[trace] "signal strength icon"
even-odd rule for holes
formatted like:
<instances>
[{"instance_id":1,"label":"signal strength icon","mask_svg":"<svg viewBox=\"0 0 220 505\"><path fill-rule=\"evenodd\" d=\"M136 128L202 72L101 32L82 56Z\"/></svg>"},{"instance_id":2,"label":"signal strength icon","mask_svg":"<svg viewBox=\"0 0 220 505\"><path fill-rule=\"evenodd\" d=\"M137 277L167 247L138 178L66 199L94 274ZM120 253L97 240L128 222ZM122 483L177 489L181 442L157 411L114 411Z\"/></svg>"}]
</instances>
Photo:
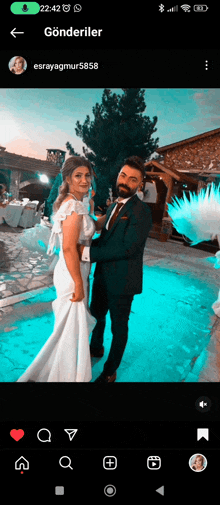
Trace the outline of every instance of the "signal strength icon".
<instances>
[{"instance_id":1,"label":"signal strength icon","mask_svg":"<svg viewBox=\"0 0 220 505\"><path fill-rule=\"evenodd\" d=\"M178 5L174 7L166 11L169 12L178 12Z\"/></svg>"},{"instance_id":2,"label":"signal strength icon","mask_svg":"<svg viewBox=\"0 0 220 505\"><path fill-rule=\"evenodd\" d=\"M185 4L180 7L186 12L190 12L191 6L187 5L189 4Z\"/></svg>"}]
</instances>

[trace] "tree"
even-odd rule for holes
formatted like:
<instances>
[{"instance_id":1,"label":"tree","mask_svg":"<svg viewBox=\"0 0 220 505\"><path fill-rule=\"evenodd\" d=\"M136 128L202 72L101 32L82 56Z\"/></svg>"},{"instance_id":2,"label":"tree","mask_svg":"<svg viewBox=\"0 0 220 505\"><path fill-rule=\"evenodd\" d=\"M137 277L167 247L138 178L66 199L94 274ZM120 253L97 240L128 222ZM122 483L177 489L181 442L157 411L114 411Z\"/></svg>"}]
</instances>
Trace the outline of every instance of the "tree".
<instances>
[{"instance_id":1,"label":"tree","mask_svg":"<svg viewBox=\"0 0 220 505\"><path fill-rule=\"evenodd\" d=\"M114 196L116 196L116 182L119 170L123 166L124 160L130 156L135 155L141 157L144 161L149 159L152 153L157 149L159 138L153 139L151 137L157 130L155 126L157 122L158 118L154 115L152 122L149 117L142 115L146 108L144 96L146 90L138 88L122 88L123 94L119 95L111 92L111 90L106 88L103 92L101 104L96 103L92 110L94 117L93 121L88 114L82 126L77 120L75 131L77 136L81 138L86 147L83 146L83 154L91 163L97 177L96 181L96 194L94 200L96 206L104 206L109 195L109 187L112 187ZM58 187L59 181L57 176L48 199L48 203L51 210L54 201L58 195ZM68 141L66 145L70 155L80 156Z\"/></svg>"},{"instance_id":2,"label":"tree","mask_svg":"<svg viewBox=\"0 0 220 505\"><path fill-rule=\"evenodd\" d=\"M62 183L62 177L60 173L59 173L55 179L55 180L51 189L49 196L45 202L45 204L44 215L48 217L50 221L50 219L53 211L52 206L53 208L53 204L57 198L59 193L59 188Z\"/></svg>"},{"instance_id":3,"label":"tree","mask_svg":"<svg viewBox=\"0 0 220 505\"><path fill-rule=\"evenodd\" d=\"M69 151L69 155L72 156L82 156L78 153L77 153L69 142L67 142L66 145L67 150Z\"/></svg>"},{"instance_id":4,"label":"tree","mask_svg":"<svg viewBox=\"0 0 220 505\"><path fill-rule=\"evenodd\" d=\"M152 122L148 116L143 116L146 106L144 98L145 89L136 88L122 88L123 94L121 95L112 94L111 89L104 89L101 104L96 103L92 110L95 119L92 122L88 114L83 125L77 120L75 132L81 138L87 147L83 147L84 154L90 161L94 165L97 176L97 191L94 202L98 205L105 205L106 198L108 197L108 188L113 185L113 194L115 194L115 188L118 172L123 164L125 158L134 155L138 156L145 160L153 153L158 146L159 137L155 140L150 137L158 130L155 128L158 118L154 116Z\"/></svg>"}]
</instances>

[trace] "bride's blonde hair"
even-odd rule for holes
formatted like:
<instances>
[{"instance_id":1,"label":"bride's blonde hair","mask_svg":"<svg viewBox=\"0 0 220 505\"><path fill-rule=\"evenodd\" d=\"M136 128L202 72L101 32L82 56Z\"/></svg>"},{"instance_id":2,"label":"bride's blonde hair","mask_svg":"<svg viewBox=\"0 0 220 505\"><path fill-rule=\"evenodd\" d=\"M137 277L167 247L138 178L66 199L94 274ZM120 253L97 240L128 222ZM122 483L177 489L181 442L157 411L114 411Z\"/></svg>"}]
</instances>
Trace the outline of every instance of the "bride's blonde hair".
<instances>
[{"instance_id":1,"label":"bride's blonde hair","mask_svg":"<svg viewBox=\"0 0 220 505\"><path fill-rule=\"evenodd\" d=\"M53 205L53 210L54 214L59 208L66 197L69 191L69 185L66 179L67 177L71 176L74 170L81 166L84 166L88 168L92 177L93 174L92 167L89 161L85 157L75 156L70 156L64 163L61 171L63 183L62 184L59 188L59 194Z\"/></svg>"}]
</instances>

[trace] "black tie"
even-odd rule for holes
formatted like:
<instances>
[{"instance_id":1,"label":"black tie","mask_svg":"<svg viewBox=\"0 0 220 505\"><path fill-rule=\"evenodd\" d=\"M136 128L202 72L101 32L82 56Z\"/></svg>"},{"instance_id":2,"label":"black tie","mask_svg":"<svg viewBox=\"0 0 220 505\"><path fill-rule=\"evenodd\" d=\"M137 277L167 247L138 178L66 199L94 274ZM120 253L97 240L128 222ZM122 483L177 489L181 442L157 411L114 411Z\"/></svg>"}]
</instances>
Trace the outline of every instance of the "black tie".
<instances>
[{"instance_id":1,"label":"black tie","mask_svg":"<svg viewBox=\"0 0 220 505\"><path fill-rule=\"evenodd\" d=\"M114 213L111 218L109 222L108 229L109 230L111 229L119 213L120 208L125 204L121 203L117 203L117 206Z\"/></svg>"}]
</instances>

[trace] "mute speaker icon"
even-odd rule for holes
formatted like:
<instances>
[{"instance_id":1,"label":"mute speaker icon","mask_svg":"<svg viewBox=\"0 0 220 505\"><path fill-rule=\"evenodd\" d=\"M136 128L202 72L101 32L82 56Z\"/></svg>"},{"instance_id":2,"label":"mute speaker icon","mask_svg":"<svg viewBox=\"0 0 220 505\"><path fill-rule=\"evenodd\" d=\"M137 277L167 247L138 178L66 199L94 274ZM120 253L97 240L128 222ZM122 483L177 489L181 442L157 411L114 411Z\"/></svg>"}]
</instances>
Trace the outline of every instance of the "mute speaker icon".
<instances>
[{"instance_id":1,"label":"mute speaker icon","mask_svg":"<svg viewBox=\"0 0 220 505\"><path fill-rule=\"evenodd\" d=\"M203 401L199 403L199 406L203 408L208 405L206 404L208 403L204 403Z\"/></svg>"},{"instance_id":2,"label":"mute speaker icon","mask_svg":"<svg viewBox=\"0 0 220 505\"><path fill-rule=\"evenodd\" d=\"M203 397L205 396L198 398L195 403L196 409L200 411L201 412L206 412L210 410L212 404L211 400L207 397Z\"/></svg>"}]
</instances>

